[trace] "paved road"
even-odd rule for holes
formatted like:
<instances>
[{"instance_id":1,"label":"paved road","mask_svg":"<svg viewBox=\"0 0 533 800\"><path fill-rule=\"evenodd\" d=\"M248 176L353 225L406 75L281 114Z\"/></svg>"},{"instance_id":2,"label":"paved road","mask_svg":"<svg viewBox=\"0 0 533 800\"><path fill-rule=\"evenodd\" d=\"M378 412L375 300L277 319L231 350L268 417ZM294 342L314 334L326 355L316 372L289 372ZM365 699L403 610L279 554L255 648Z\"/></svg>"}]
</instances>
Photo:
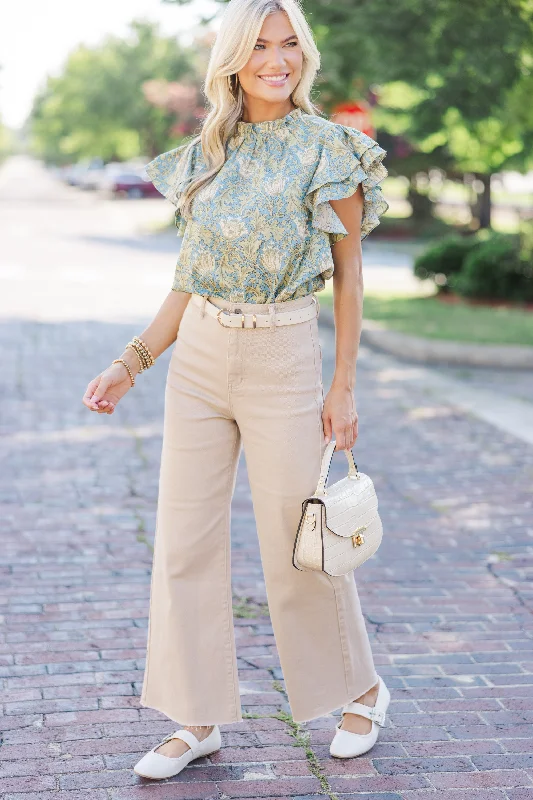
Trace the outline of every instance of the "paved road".
<instances>
[{"instance_id":1,"label":"paved road","mask_svg":"<svg viewBox=\"0 0 533 800\"><path fill-rule=\"evenodd\" d=\"M139 234L137 224L168 214L164 202L111 203L57 185L33 165L21 160L0 177L0 202L6 229L2 231L0 322L1 369L0 598L3 627L0 632L1 727L0 790L6 800L95 800L265 798L371 798L387 800L461 800L528 800L533 797L533 595L531 583L533 447L462 410L431 391L408 365L366 350L361 353L358 401L362 429L357 450L359 466L375 477L386 532L382 547L357 578L377 665L392 691L391 721L368 756L343 762L327 757L336 715L295 727L290 718L267 610L244 460L241 464L233 508L233 588L244 723L223 728L224 748L167 783L152 785L135 777L130 766L172 728L162 714L139 707L161 439L161 420L167 353L139 382L112 418L91 415L79 402L84 387L153 313L172 278L174 240ZM326 382L331 377L332 333L322 330ZM343 457L335 458L333 481L344 471Z\"/></svg>"}]
</instances>

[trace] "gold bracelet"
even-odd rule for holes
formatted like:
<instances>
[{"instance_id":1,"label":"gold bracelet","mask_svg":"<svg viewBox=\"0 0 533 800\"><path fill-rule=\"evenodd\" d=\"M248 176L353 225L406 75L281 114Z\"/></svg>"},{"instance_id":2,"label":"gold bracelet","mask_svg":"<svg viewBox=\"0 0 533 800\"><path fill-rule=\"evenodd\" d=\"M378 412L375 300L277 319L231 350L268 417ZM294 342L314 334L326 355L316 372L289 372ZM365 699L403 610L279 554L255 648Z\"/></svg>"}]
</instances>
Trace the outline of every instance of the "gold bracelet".
<instances>
[{"instance_id":1,"label":"gold bracelet","mask_svg":"<svg viewBox=\"0 0 533 800\"><path fill-rule=\"evenodd\" d=\"M128 347L133 350L136 354L138 359L141 372L149 368L150 364L143 350L138 346L136 342L130 341L126 347Z\"/></svg>"},{"instance_id":2,"label":"gold bracelet","mask_svg":"<svg viewBox=\"0 0 533 800\"><path fill-rule=\"evenodd\" d=\"M138 358L140 370L141 372L151 367L156 362L145 343L138 337L134 337L126 346L134 350Z\"/></svg>"},{"instance_id":3,"label":"gold bracelet","mask_svg":"<svg viewBox=\"0 0 533 800\"><path fill-rule=\"evenodd\" d=\"M123 359L116 359L111 363L122 363L126 368L130 377L132 388L135 384L135 380L132 372L129 366L125 360Z\"/></svg>"},{"instance_id":4,"label":"gold bracelet","mask_svg":"<svg viewBox=\"0 0 533 800\"><path fill-rule=\"evenodd\" d=\"M135 336L132 341L138 345L142 350L150 367L156 362L151 352L144 341L139 338L140 337Z\"/></svg>"},{"instance_id":5,"label":"gold bracelet","mask_svg":"<svg viewBox=\"0 0 533 800\"><path fill-rule=\"evenodd\" d=\"M146 363L143 357L136 347L133 342L130 342L126 345L126 349L131 348L135 353L139 363L139 370L140 372L144 371L147 367Z\"/></svg>"}]
</instances>

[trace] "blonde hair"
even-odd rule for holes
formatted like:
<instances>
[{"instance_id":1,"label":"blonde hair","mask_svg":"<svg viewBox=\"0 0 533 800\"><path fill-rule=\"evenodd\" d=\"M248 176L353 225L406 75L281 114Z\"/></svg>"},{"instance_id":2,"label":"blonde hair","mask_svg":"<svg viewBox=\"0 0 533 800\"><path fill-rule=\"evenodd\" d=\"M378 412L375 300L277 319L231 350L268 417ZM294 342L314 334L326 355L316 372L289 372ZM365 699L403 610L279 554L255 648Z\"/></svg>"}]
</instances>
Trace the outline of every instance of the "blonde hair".
<instances>
[{"instance_id":1,"label":"blonde hair","mask_svg":"<svg viewBox=\"0 0 533 800\"><path fill-rule=\"evenodd\" d=\"M182 216L189 217L191 202L196 193L215 176L225 162L225 145L235 130L244 108L243 91L236 74L245 66L251 56L265 18L272 13L280 11L286 13L302 48L303 58L301 79L291 95L294 105L311 114L319 114L318 110L310 100L310 92L320 65L320 56L311 31L298 0L230 0L226 9L212 49L203 88L210 107L199 134L192 139L183 153L182 163L186 165L190 150L200 141L207 170L191 179L184 189L177 203Z\"/></svg>"}]
</instances>

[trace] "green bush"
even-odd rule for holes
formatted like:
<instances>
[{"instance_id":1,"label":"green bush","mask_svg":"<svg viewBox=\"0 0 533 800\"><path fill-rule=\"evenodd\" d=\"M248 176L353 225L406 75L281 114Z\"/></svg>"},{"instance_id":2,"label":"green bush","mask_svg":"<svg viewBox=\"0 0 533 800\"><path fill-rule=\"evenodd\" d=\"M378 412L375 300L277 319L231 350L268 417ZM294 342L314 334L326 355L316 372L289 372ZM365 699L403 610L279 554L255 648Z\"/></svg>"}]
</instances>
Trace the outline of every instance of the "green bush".
<instances>
[{"instance_id":1,"label":"green bush","mask_svg":"<svg viewBox=\"0 0 533 800\"><path fill-rule=\"evenodd\" d=\"M533 300L533 263L521 254L519 242L516 237L500 234L493 234L490 238L480 244L467 255L460 272L454 277L453 288L459 295L469 298L504 300L522 302Z\"/></svg>"},{"instance_id":2,"label":"green bush","mask_svg":"<svg viewBox=\"0 0 533 800\"><path fill-rule=\"evenodd\" d=\"M435 244L417 258L414 265L414 275L422 280L432 279L440 291L447 291L454 287L454 278L462 269L465 259L480 242L475 236L461 236L453 235L445 238Z\"/></svg>"}]
</instances>

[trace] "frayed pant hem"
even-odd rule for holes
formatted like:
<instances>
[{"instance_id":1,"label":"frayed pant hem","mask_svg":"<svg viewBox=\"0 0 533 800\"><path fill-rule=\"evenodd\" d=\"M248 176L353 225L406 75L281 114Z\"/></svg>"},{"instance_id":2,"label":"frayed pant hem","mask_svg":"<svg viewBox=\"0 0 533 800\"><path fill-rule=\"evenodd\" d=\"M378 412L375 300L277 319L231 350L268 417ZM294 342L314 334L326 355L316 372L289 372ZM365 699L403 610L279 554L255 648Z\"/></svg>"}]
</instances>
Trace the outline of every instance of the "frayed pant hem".
<instances>
[{"instance_id":1,"label":"frayed pant hem","mask_svg":"<svg viewBox=\"0 0 533 800\"><path fill-rule=\"evenodd\" d=\"M244 718L240 715L232 717L225 717L217 719L201 720L196 719L187 721L183 718L177 719L177 715L170 714L169 711L151 703L148 703L141 700L139 704L141 707L150 708L163 714L169 718L172 722L186 727L191 726L196 726L229 725L239 723L244 721Z\"/></svg>"},{"instance_id":2,"label":"frayed pant hem","mask_svg":"<svg viewBox=\"0 0 533 800\"><path fill-rule=\"evenodd\" d=\"M346 695L342 698L332 707L318 709L312 716L303 718L301 717L298 718L293 715L294 722L299 723L303 723L310 722L323 716L332 715L334 711L355 700L353 695L348 696ZM379 677L376 672L375 676L365 689L359 692L358 697L364 694L376 685Z\"/></svg>"}]
</instances>

